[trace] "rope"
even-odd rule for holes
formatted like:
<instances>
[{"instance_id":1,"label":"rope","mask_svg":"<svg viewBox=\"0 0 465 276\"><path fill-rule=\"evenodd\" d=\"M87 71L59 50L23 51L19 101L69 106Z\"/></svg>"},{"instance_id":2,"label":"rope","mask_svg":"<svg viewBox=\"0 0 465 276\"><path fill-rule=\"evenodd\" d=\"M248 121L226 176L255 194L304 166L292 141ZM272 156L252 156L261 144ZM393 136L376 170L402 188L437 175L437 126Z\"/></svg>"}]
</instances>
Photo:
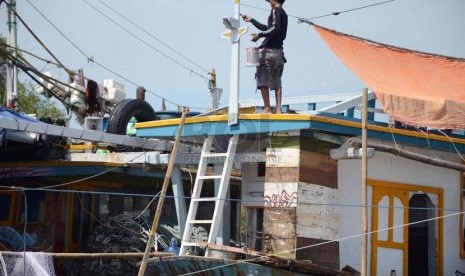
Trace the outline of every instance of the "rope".
<instances>
[{"instance_id":1,"label":"rope","mask_svg":"<svg viewBox=\"0 0 465 276\"><path fill-rule=\"evenodd\" d=\"M118 73L108 67L97 61L94 57L90 57L69 38L54 24L49 20L45 14L44 14L35 6L28 0L27 1L52 27L56 30L76 49L86 58L88 63L93 63L97 65L111 73L132 84L137 87L141 86ZM145 90L149 93L172 104L178 106L182 106L170 100L151 91ZM21 21L32 35L35 37L37 37L30 28L26 27L26 23L22 20ZM63 67L63 69L69 73L65 66L59 62L59 65ZM77 73L71 72L73 75Z\"/></svg>"},{"instance_id":2,"label":"rope","mask_svg":"<svg viewBox=\"0 0 465 276\"><path fill-rule=\"evenodd\" d=\"M156 48L138 36L110 17L93 5L86 0L81 0L91 7L96 11L116 25L141 42L155 51L175 63L201 78L202 78L208 81L209 79L198 72L182 64Z\"/></svg>"},{"instance_id":3,"label":"rope","mask_svg":"<svg viewBox=\"0 0 465 276\"><path fill-rule=\"evenodd\" d=\"M319 246L347 240L355 238L359 238L365 235L369 235L393 229L402 228L409 226L437 220L459 215L464 214L465 212L461 210L461 212L451 214L423 220L413 222L386 228L368 232L366 233L357 234L345 237L338 239L327 241L311 245L284 251L255 258L249 259L245 261L235 261L229 264L219 266L202 270L199 270L194 272L186 273L179 276L192 275L209 271L212 271L221 268L235 265L242 262L246 262L255 261L266 258L275 256L278 257L282 254L295 252L301 250Z\"/></svg>"},{"instance_id":4,"label":"rope","mask_svg":"<svg viewBox=\"0 0 465 276\"><path fill-rule=\"evenodd\" d=\"M121 13L119 12L103 1L101 0L97 0L104 5L123 18L137 28L157 41L183 58L202 70L209 74L211 73L206 69L187 57L178 51L173 48L169 45L153 35L138 25L133 21L128 18Z\"/></svg>"}]
</instances>

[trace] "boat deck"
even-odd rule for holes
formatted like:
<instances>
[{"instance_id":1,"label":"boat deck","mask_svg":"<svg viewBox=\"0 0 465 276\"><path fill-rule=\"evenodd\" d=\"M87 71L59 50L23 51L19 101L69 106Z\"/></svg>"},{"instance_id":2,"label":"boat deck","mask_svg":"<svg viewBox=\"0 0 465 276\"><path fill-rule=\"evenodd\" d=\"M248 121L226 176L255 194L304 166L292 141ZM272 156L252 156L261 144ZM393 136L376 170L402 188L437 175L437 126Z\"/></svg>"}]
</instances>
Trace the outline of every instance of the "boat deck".
<instances>
[{"instance_id":1,"label":"boat deck","mask_svg":"<svg viewBox=\"0 0 465 276\"><path fill-rule=\"evenodd\" d=\"M358 119L336 114L330 114L322 113L317 115L305 114L239 114L239 124L228 126L228 115L223 115L207 116L186 118L184 129L182 135L184 137L196 137L210 135L231 135L235 134L248 135L277 132L301 130L312 131L320 131L349 136L357 136L361 135L361 121ZM430 132L389 127L386 123L370 122L368 126L368 137L382 140L391 141L395 140L398 143L417 146L427 147L445 150L454 150L454 146L460 151L465 151L465 135L453 135L447 136ZM180 119L170 119L157 121L145 122L136 124L137 136L143 138L169 138L176 137Z\"/></svg>"}]
</instances>

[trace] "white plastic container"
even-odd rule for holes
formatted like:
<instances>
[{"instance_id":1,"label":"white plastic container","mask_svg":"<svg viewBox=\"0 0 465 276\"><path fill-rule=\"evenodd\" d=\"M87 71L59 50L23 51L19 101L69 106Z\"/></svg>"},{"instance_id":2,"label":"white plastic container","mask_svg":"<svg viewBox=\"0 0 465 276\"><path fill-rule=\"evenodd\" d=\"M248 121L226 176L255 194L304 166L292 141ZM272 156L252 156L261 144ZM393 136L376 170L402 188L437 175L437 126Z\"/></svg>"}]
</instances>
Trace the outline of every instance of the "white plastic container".
<instances>
[{"instance_id":1,"label":"white plastic container","mask_svg":"<svg viewBox=\"0 0 465 276\"><path fill-rule=\"evenodd\" d=\"M247 57L246 61L246 65L249 67L255 67L260 65L259 48L255 46L253 47L247 47L246 50Z\"/></svg>"},{"instance_id":2,"label":"white plastic container","mask_svg":"<svg viewBox=\"0 0 465 276\"><path fill-rule=\"evenodd\" d=\"M107 89L114 88L123 92L124 92L124 85L112 79L105 79L103 82L103 86L107 88Z\"/></svg>"},{"instance_id":3,"label":"white plastic container","mask_svg":"<svg viewBox=\"0 0 465 276\"><path fill-rule=\"evenodd\" d=\"M111 103L114 104L116 104L120 102L125 99L126 93L118 89L114 88L107 88L106 100Z\"/></svg>"},{"instance_id":4,"label":"white plastic container","mask_svg":"<svg viewBox=\"0 0 465 276\"><path fill-rule=\"evenodd\" d=\"M94 130L103 131L103 118L101 117L85 117L84 125L84 129L87 130Z\"/></svg>"}]
</instances>

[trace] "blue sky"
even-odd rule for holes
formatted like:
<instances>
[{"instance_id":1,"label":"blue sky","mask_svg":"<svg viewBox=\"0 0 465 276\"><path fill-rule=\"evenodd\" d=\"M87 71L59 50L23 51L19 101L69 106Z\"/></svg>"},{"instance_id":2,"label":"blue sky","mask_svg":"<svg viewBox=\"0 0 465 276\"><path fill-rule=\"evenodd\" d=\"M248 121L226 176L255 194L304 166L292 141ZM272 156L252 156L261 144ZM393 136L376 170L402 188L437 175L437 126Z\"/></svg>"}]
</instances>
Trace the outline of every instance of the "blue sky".
<instances>
[{"instance_id":1,"label":"blue sky","mask_svg":"<svg viewBox=\"0 0 465 276\"><path fill-rule=\"evenodd\" d=\"M88 55L129 79L178 104L196 107L210 107L210 99L207 94L207 82L163 56L131 36L94 10L82 0L28 0L39 9ZM439 54L465 58L465 20L462 13L465 9L465 0L398 0L379 6L316 20L317 24L343 32L388 44ZM221 20L223 16L233 16L233 0L141 0L135 1L101 0L134 21L147 31L206 69L216 68L218 76L218 86L225 89L221 104L226 105L229 86L230 58L231 49L229 41L221 39L220 34L224 29ZM361 91L365 85L336 58L311 27L305 24L297 24L295 17L289 17L288 39L284 42L287 61L283 78L283 96L298 96ZM62 62L74 70L83 66L86 76L101 82L108 77L124 83L129 98L135 98L135 86L90 63L47 22L38 14L26 0L18 0L18 12ZM376 0L288 0L283 6L289 15L307 18L380 2ZM185 65L205 75L206 73L178 56L155 40L134 27L96 0L87 0L113 19L119 22L154 47ZM261 98L255 91L254 78L255 68L245 67L245 49L249 43L248 35L243 38L241 45L241 70L240 99ZM19 47L51 59L40 47L20 24L18 35ZM243 6L241 12L252 16L262 22L266 21L269 12ZM55 76L65 81L66 75L32 58L29 60L40 69L50 70ZM243 4L269 9L269 4L263 0L242 0ZM147 99L157 111L161 105L161 100L148 94ZM6 10L3 4L0 19L6 22ZM2 24L1 34L6 34L6 24ZM250 25L249 35L256 30ZM167 103L169 109L176 108Z\"/></svg>"}]
</instances>

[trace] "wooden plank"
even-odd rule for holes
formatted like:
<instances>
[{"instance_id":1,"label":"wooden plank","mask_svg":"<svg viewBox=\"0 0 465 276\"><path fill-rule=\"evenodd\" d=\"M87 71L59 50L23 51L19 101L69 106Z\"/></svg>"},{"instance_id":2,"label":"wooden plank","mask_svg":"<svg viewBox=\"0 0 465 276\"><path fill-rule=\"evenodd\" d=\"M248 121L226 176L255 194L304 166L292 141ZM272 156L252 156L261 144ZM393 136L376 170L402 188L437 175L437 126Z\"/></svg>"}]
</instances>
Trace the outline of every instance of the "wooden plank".
<instances>
[{"instance_id":1,"label":"wooden plank","mask_svg":"<svg viewBox=\"0 0 465 276\"><path fill-rule=\"evenodd\" d=\"M338 204L338 190L316 185L305 183L299 183L297 213L297 236L299 237L332 240L339 238L339 208L329 204Z\"/></svg>"},{"instance_id":2,"label":"wooden plank","mask_svg":"<svg viewBox=\"0 0 465 276\"><path fill-rule=\"evenodd\" d=\"M174 158L170 160L166 173L164 181L158 202L156 211L150 232L145 251L140 267L138 275L143 276L146 268L149 255L153 240L155 239L156 231L161 214L162 209L167 189L170 181L171 175L172 170L174 166L175 159ZM185 119L189 108L183 107L182 117L181 118L181 122L178 129L178 133L172 151L172 155L176 156L177 150L181 136L184 125Z\"/></svg>"},{"instance_id":3,"label":"wooden plank","mask_svg":"<svg viewBox=\"0 0 465 276\"><path fill-rule=\"evenodd\" d=\"M272 148L268 148L266 154L266 167L299 167L299 148L282 148L276 149Z\"/></svg>"},{"instance_id":4,"label":"wooden plank","mask_svg":"<svg viewBox=\"0 0 465 276\"><path fill-rule=\"evenodd\" d=\"M300 150L300 154L299 181L323 186L333 188L338 188L337 177L337 161L330 158L329 155L325 155L304 150Z\"/></svg>"},{"instance_id":5,"label":"wooden plank","mask_svg":"<svg viewBox=\"0 0 465 276\"><path fill-rule=\"evenodd\" d=\"M309 248L300 249L296 252L296 256L298 260L311 260L315 264L336 269L339 269L339 242L333 242L322 245L315 246L313 247L308 247L317 244L328 241L329 240L307 238L297 237L296 248L307 247Z\"/></svg>"},{"instance_id":6,"label":"wooden plank","mask_svg":"<svg viewBox=\"0 0 465 276\"><path fill-rule=\"evenodd\" d=\"M300 137L298 136L286 136L282 135L284 136L273 136L270 141L270 147L273 148L299 148L300 146Z\"/></svg>"},{"instance_id":7,"label":"wooden plank","mask_svg":"<svg viewBox=\"0 0 465 276\"><path fill-rule=\"evenodd\" d=\"M340 140L336 138L331 138L335 140L335 142L334 143L326 141L315 139L318 138L324 139L325 134L317 133L313 133L309 134L304 131L301 132L303 133L300 137L300 149L313 152L318 153L329 156L330 152L330 150L335 148L339 148L341 143L342 143L346 140L341 138L341 140ZM316 138L310 137L307 135L312 135Z\"/></svg>"},{"instance_id":8,"label":"wooden plank","mask_svg":"<svg viewBox=\"0 0 465 276\"><path fill-rule=\"evenodd\" d=\"M264 239L264 252L273 254L290 250L294 250L296 247L296 208L264 208L264 214L263 231L268 239ZM295 258L295 251L291 251L291 253L278 254L279 256L284 257Z\"/></svg>"},{"instance_id":9,"label":"wooden plank","mask_svg":"<svg viewBox=\"0 0 465 276\"><path fill-rule=\"evenodd\" d=\"M297 200L298 182L295 183L265 183L264 198L265 203L265 207L275 208L288 207L297 207Z\"/></svg>"},{"instance_id":10,"label":"wooden plank","mask_svg":"<svg viewBox=\"0 0 465 276\"><path fill-rule=\"evenodd\" d=\"M90 259L117 258L124 259L128 259L132 258L139 259L143 257L144 253L140 252L136 252L110 253L57 253L41 252L41 254L52 257L57 258ZM173 256L173 253L152 252L148 254L151 257L166 257ZM14 256L23 256L24 252L10 252L4 251L1 253Z\"/></svg>"},{"instance_id":11,"label":"wooden plank","mask_svg":"<svg viewBox=\"0 0 465 276\"><path fill-rule=\"evenodd\" d=\"M229 252L234 253L244 254L252 256L261 256L266 255L262 253L251 249L244 248L240 248L222 245L218 244L202 242L196 242L196 244L200 247L204 248L208 248L214 250Z\"/></svg>"},{"instance_id":12,"label":"wooden plank","mask_svg":"<svg viewBox=\"0 0 465 276\"><path fill-rule=\"evenodd\" d=\"M267 169L266 167L265 181L268 182L275 182L279 183L288 182L299 182L299 168L297 167L268 167Z\"/></svg>"}]
</instances>

